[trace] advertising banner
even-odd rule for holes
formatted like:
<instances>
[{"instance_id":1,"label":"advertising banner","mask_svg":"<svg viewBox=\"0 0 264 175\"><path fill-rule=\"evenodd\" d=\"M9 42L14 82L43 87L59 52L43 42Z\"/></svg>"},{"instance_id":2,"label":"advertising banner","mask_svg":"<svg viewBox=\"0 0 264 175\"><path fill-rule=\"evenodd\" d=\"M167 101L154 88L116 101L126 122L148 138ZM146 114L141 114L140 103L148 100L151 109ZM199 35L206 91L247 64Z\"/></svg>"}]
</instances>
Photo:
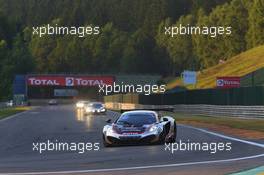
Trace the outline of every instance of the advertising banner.
<instances>
[{"instance_id":1,"label":"advertising banner","mask_svg":"<svg viewBox=\"0 0 264 175\"><path fill-rule=\"evenodd\" d=\"M235 88L240 87L240 77L217 77L216 84L217 87L220 88Z\"/></svg>"},{"instance_id":2,"label":"advertising banner","mask_svg":"<svg viewBox=\"0 0 264 175\"><path fill-rule=\"evenodd\" d=\"M28 76L27 79L27 85L30 86L57 86L76 87L89 87L103 85L112 85L114 82L114 76L65 76L61 75L55 76L35 75L37 76Z\"/></svg>"}]
</instances>

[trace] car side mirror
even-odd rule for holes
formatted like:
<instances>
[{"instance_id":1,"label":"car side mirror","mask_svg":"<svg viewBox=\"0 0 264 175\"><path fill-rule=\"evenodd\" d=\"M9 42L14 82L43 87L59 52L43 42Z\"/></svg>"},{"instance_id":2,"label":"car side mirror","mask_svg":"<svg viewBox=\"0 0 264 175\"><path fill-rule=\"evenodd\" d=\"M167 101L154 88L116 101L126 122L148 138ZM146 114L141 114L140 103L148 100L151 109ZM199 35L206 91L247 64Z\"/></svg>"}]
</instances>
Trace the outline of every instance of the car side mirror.
<instances>
[{"instance_id":1,"label":"car side mirror","mask_svg":"<svg viewBox=\"0 0 264 175\"><path fill-rule=\"evenodd\" d=\"M111 119L109 119L105 121L107 122L105 123L109 123L110 124L111 123Z\"/></svg>"}]
</instances>

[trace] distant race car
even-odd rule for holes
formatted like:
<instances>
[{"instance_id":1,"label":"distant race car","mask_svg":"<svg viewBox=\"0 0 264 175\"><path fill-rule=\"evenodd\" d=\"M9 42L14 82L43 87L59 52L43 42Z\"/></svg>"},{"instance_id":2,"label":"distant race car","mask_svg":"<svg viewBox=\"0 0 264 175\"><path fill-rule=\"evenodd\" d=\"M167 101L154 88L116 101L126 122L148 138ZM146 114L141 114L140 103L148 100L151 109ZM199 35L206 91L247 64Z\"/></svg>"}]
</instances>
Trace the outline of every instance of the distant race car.
<instances>
[{"instance_id":1,"label":"distant race car","mask_svg":"<svg viewBox=\"0 0 264 175\"><path fill-rule=\"evenodd\" d=\"M14 104L13 100L9 100L11 101L6 102L6 106L9 107L13 107L14 105Z\"/></svg>"},{"instance_id":2,"label":"distant race car","mask_svg":"<svg viewBox=\"0 0 264 175\"><path fill-rule=\"evenodd\" d=\"M58 101L54 99L52 99L48 101L48 104L51 105L58 105Z\"/></svg>"},{"instance_id":3,"label":"distant race car","mask_svg":"<svg viewBox=\"0 0 264 175\"><path fill-rule=\"evenodd\" d=\"M91 102L87 101L78 101L76 104L76 108L79 109L84 109L86 105L87 105Z\"/></svg>"},{"instance_id":4,"label":"distant race car","mask_svg":"<svg viewBox=\"0 0 264 175\"><path fill-rule=\"evenodd\" d=\"M148 110L136 110L132 111L125 112L112 124L110 119L106 122L109 123L103 127L103 142L106 147L110 146L114 146L122 144L136 144L145 143L143 144L154 143L160 144L165 143L171 143L176 141L177 129L176 122L173 118L169 116L159 117L158 113L154 111Z\"/></svg>"},{"instance_id":5,"label":"distant race car","mask_svg":"<svg viewBox=\"0 0 264 175\"><path fill-rule=\"evenodd\" d=\"M98 102L92 102L90 103L84 106L85 110L84 108L86 114L93 114L100 113L104 113L106 112L106 108L105 107L102 103Z\"/></svg>"}]
</instances>

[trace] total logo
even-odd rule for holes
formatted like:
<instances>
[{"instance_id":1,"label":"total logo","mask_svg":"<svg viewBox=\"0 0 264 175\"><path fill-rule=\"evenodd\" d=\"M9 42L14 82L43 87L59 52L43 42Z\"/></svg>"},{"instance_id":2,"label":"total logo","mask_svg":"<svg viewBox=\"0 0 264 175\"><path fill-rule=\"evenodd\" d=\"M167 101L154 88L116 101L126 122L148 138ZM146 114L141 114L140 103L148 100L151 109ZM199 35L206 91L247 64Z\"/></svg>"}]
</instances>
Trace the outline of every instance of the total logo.
<instances>
[{"instance_id":1,"label":"total logo","mask_svg":"<svg viewBox=\"0 0 264 175\"><path fill-rule=\"evenodd\" d=\"M104 85L106 84L102 81L104 80L95 80L87 79L77 78L75 79L76 81L76 85L79 86L95 86Z\"/></svg>"},{"instance_id":2,"label":"total logo","mask_svg":"<svg viewBox=\"0 0 264 175\"><path fill-rule=\"evenodd\" d=\"M31 78L27 79L29 80L29 84L32 85L42 85L55 86L59 86L60 84L61 83L57 82L57 80L42 79Z\"/></svg>"},{"instance_id":3,"label":"total logo","mask_svg":"<svg viewBox=\"0 0 264 175\"><path fill-rule=\"evenodd\" d=\"M80 86L88 86L86 87L93 86L101 86L105 85L105 80L107 83L107 80L99 77L100 78L88 77L61 77L63 76L57 77L51 77L45 76L47 77L42 76L44 77L29 77L27 81L28 83L28 85L35 86L65 86L69 87Z\"/></svg>"},{"instance_id":4,"label":"total logo","mask_svg":"<svg viewBox=\"0 0 264 175\"><path fill-rule=\"evenodd\" d=\"M233 88L240 87L240 78L238 77L225 77L223 78L218 78L216 83L217 87L226 88Z\"/></svg>"},{"instance_id":5,"label":"total logo","mask_svg":"<svg viewBox=\"0 0 264 175\"><path fill-rule=\"evenodd\" d=\"M223 79L219 79L218 81L217 79L217 86L219 87L223 87L224 85L224 80Z\"/></svg>"},{"instance_id":6,"label":"total logo","mask_svg":"<svg viewBox=\"0 0 264 175\"><path fill-rule=\"evenodd\" d=\"M65 80L65 85L68 86L74 86L74 78L72 77L66 77Z\"/></svg>"},{"instance_id":7,"label":"total logo","mask_svg":"<svg viewBox=\"0 0 264 175\"><path fill-rule=\"evenodd\" d=\"M65 80L65 85L68 86L95 86L104 85L105 83L104 84L103 80L96 80L86 79L80 78L66 77Z\"/></svg>"}]
</instances>

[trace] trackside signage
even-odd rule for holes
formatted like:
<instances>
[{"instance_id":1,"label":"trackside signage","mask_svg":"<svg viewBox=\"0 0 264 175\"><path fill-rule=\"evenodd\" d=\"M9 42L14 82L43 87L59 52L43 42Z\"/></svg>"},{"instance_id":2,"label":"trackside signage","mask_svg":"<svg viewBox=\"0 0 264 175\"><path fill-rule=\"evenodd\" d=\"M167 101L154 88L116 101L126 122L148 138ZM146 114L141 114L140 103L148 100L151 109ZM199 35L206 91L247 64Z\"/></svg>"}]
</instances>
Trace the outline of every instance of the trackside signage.
<instances>
[{"instance_id":1,"label":"trackside signage","mask_svg":"<svg viewBox=\"0 0 264 175\"><path fill-rule=\"evenodd\" d=\"M37 76L28 76L27 79L27 85L30 86L65 86L72 87L81 86L86 87L104 85L112 85L114 82L114 77L112 76L43 76L39 75Z\"/></svg>"},{"instance_id":2,"label":"trackside signage","mask_svg":"<svg viewBox=\"0 0 264 175\"><path fill-rule=\"evenodd\" d=\"M216 84L217 87L220 88L235 88L240 87L240 77L217 77Z\"/></svg>"}]
</instances>

